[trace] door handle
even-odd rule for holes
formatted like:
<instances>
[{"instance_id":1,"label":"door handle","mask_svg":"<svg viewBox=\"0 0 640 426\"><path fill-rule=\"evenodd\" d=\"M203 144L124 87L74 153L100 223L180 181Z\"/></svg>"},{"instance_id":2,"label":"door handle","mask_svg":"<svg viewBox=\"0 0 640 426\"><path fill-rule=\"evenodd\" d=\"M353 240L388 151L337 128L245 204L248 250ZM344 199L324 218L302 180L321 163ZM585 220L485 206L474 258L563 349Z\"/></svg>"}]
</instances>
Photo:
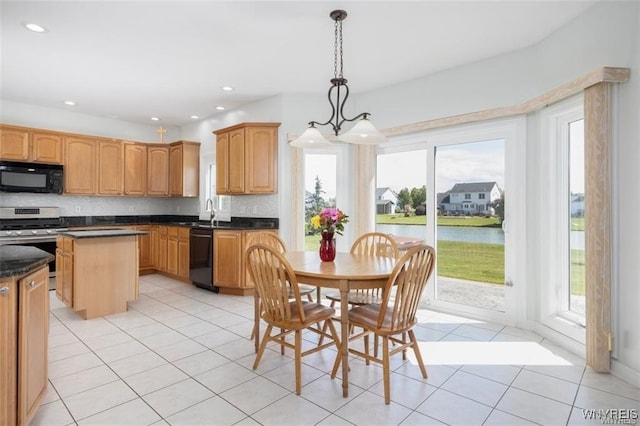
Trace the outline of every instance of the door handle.
<instances>
[{"instance_id":1,"label":"door handle","mask_svg":"<svg viewBox=\"0 0 640 426\"><path fill-rule=\"evenodd\" d=\"M0 288L0 295L5 295L9 293L9 288L6 286L4 286Z\"/></svg>"}]
</instances>

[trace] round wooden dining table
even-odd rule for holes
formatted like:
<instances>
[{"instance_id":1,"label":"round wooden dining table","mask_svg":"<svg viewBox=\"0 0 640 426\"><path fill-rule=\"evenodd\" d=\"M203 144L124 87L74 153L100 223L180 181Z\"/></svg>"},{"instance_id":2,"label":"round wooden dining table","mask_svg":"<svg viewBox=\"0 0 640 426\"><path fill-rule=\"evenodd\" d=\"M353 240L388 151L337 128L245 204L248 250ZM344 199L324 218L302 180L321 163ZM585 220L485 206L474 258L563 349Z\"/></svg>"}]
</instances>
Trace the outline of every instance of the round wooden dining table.
<instances>
[{"instance_id":1,"label":"round wooden dining table","mask_svg":"<svg viewBox=\"0 0 640 426\"><path fill-rule=\"evenodd\" d=\"M285 257L291 265L299 283L317 286L324 288L331 288L339 290L340 294L341 350L342 362L342 378L343 396L348 397L348 346L349 338L348 315L348 291L356 289L368 289L384 287L396 263L396 259L392 258L361 255L338 252L334 261L330 262L324 262L320 260L319 255L316 251L285 252ZM259 320L256 324L256 335L259 336ZM257 350L259 338L256 338L256 350Z\"/></svg>"}]
</instances>

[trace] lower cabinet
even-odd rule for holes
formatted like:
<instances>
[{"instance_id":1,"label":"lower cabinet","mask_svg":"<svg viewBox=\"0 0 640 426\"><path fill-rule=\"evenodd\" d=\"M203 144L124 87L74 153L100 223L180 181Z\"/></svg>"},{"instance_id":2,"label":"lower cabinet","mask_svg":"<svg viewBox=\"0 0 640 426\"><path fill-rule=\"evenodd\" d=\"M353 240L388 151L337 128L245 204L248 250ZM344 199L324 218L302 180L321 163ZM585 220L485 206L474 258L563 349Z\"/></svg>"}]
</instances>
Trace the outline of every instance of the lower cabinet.
<instances>
[{"instance_id":1,"label":"lower cabinet","mask_svg":"<svg viewBox=\"0 0 640 426\"><path fill-rule=\"evenodd\" d=\"M152 252L151 258L155 259L154 268L158 271L168 274L183 281L188 281L189 277L189 248L190 228L186 227L164 226L157 226L157 237L152 237L153 240L158 240L150 243Z\"/></svg>"},{"instance_id":2,"label":"lower cabinet","mask_svg":"<svg viewBox=\"0 0 640 426\"><path fill-rule=\"evenodd\" d=\"M47 390L48 343L49 323L49 269L46 265L23 277L15 277L0 279L0 345L4 354L0 359L0 425L29 425Z\"/></svg>"},{"instance_id":3,"label":"lower cabinet","mask_svg":"<svg viewBox=\"0 0 640 426\"><path fill-rule=\"evenodd\" d=\"M254 231L238 231L216 230L214 233L214 256L213 265L214 285L220 288L221 293L244 295L248 295L253 294L254 285L246 267L245 259L248 237L255 232L263 232L266 230ZM276 233L278 231L267 231Z\"/></svg>"},{"instance_id":4,"label":"lower cabinet","mask_svg":"<svg viewBox=\"0 0 640 426\"><path fill-rule=\"evenodd\" d=\"M152 226L148 225L141 226L137 226L133 228L135 230L147 232L147 234L138 236L139 264L138 266L140 273L145 273L149 272L153 270L152 252L151 237L151 232Z\"/></svg>"}]
</instances>

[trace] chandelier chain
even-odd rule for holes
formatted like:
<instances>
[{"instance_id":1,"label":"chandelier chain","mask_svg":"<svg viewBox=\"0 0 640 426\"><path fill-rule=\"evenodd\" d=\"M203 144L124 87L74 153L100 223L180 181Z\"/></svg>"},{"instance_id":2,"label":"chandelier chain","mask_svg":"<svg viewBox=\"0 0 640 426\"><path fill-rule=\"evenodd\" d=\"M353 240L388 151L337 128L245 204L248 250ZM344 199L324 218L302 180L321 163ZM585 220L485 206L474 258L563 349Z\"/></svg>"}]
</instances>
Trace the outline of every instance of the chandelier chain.
<instances>
[{"instance_id":1,"label":"chandelier chain","mask_svg":"<svg viewBox=\"0 0 640 426\"><path fill-rule=\"evenodd\" d=\"M340 20L339 25L339 39L340 59L340 72L339 77L343 79L343 49L342 24L342 20Z\"/></svg>"},{"instance_id":2,"label":"chandelier chain","mask_svg":"<svg viewBox=\"0 0 640 426\"><path fill-rule=\"evenodd\" d=\"M336 21L338 20L334 21L334 78L338 78L337 64L338 58L338 21Z\"/></svg>"}]
</instances>

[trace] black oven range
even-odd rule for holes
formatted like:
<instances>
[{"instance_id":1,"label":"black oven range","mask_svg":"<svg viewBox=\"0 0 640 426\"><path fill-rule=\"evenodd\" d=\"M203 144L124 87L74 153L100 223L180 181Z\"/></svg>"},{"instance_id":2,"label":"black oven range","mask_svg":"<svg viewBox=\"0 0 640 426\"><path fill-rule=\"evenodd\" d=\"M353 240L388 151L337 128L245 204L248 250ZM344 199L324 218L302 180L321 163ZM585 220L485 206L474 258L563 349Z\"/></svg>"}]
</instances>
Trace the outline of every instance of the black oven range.
<instances>
[{"instance_id":1,"label":"black oven range","mask_svg":"<svg viewBox=\"0 0 640 426\"><path fill-rule=\"evenodd\" d=\"M20 245L36 247L54 255L56 250L56 236L58 232L66 230L63 226L63 221L59 214L59 207L0 207L0 245ZM49 264L50 270L50 276L55 277L55 261Z\"/></svg>"}]
</instances>

